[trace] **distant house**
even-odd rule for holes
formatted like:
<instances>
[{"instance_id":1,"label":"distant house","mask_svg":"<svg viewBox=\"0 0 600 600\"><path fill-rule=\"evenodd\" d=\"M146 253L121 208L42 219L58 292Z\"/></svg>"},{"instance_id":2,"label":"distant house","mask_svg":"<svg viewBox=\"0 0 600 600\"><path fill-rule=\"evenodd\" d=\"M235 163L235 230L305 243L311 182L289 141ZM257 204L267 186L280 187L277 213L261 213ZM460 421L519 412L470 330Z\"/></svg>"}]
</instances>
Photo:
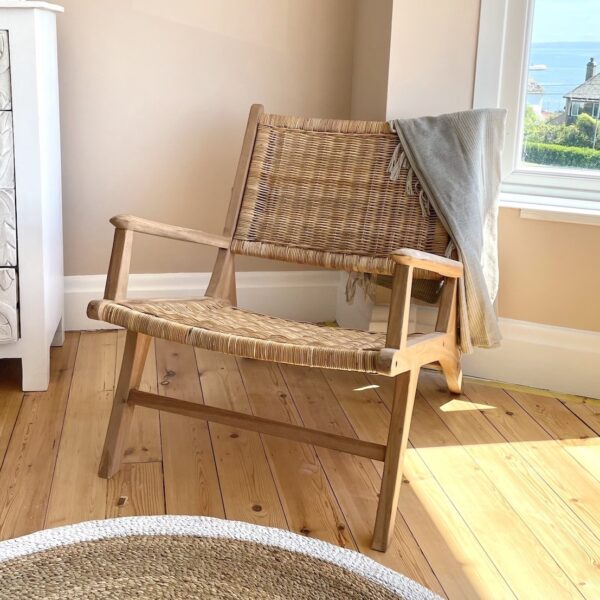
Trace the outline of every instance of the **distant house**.
<instances>
[{"instance_id":1,"label":"distant house","mask_svg":"<svg viewBox=\"0 0 600 600\"><path fill-rule=\"evenodd\" d=\"M600 74L596 74L596 64L593 56L586 66L586 81L564 96L566 100L565 112L567 124L572 124L577 118L579 114L586 113L596 118L600 118Z\"/></svg>"}]
</instances>

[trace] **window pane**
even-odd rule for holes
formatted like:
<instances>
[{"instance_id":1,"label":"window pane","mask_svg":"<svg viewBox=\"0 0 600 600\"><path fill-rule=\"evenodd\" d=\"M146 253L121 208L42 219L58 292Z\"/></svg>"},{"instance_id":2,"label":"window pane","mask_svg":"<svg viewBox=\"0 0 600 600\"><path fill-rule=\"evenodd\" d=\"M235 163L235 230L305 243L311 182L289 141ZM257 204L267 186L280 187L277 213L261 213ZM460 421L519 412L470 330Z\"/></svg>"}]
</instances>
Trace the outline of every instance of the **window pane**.
<instances>
[{"instance_id":1,"label":"window pane","mask_svg":"<svg viewBox=\"0 0 600 600\"><path fill-rule=\"evenodd\" d=\"M524 166L542 165L559 168L600 170L600 71L597 66L600 61L600 0L535 0L532 39L529 54L528 80L523 128L524 133L522 159Z\"/></svg>"}]
</instances>

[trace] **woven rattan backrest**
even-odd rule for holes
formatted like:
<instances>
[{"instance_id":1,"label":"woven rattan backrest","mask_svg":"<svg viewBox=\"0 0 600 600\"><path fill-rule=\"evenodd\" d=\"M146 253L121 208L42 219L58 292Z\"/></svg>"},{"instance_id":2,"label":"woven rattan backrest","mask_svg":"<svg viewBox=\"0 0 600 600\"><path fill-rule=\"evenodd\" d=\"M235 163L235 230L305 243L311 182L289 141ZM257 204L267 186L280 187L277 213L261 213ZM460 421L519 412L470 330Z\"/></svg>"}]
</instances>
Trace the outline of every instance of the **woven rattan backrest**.
<instances>
[{"instance_id":1,"label":"woven rattan backrest","mask_svg":"<svg viewBox=\"0 0 600 600\"><path fill-rule=\"evenodd\" d=\"M403 246L442 255L450 239L433 210L424 211L419 196L421 190L418 180L407 186L408 168L403 169L399 180L391 181L387 167L399 141L386 122L373 122L308 119L261 114L237 224L233 235L232 250L237 253L347 270L389 274L393 272L393 263L388 257L391 251Z\"/></svg>"}]
</instances>

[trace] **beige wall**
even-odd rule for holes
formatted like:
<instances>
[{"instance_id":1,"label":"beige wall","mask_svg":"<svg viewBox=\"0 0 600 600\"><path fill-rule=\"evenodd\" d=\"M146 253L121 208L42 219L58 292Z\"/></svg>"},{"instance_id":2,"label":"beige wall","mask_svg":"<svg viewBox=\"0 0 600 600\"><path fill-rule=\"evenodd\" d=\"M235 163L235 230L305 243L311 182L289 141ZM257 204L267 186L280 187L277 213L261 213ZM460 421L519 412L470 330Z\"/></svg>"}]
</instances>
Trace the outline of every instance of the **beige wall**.
<instances>
[{"instance_id":1,"label":"beige wall","mask_svg":"<svg viewBox=\"0 0 600 600\"><path fill-rule=\"evenodd\" d=\"M500 314L504 317L600 332L600 226L534 221L520 218L518 209L501 209L499 227L500 265L501 280L499 302Z\"/></svg>"},{"instance_id":2,"label":"beige wall","mask_svg":"<svg viewBox=\"0 0 600 600\"><path fill-rule=\"evenodd\" d=\"M386 112L388 70L390 51L390 36L393 0L356 0L356 7L354 27L353 72L351 95L351 118L361 120L384 120Z\"/></svg>"},{"instance_id":3,"label":"beige wall","mask_svg":"<svg viewBox=\"0 0 600 600\"><path fill-rule=\"evenodd\" d=\"M121 211L156 219L220 233L250 103L262 102L268 111L304 115L349 118L352 78L354 19L354 0L137 0L64 0L65 13L58 17L63 163L65 266L66 275L106 273L112 232L107 218ZM139 237L135 244L133 272L209 271L212 266L213 252L202 248ZM243 260L240 267L265 269L274 263Z\"/></svg>"},{"instance_id":4,"label":"beige wall","mask_svg":"<svg viewBox=\"0 0 600 600\"><path fill-rule=\"evenodd\" d=\"M387 117L391 119L449 112L470 108L472 104L474 65L476 50L480 0L394 0L391 35L387 107Z\"/></svg>"},{"instance_id":5,"label":"beige wall","mask_svg":"<svg viewBox=\"0 0 600 600\"><path fill-rule=\"evenodd\" d=\"M500 277L499 312L504 317L600 332L600 227L536 221L521 219L517 209L501 209L499 224ZM478 29L479 0L394 0L387 108L388 118L440 113L471 108Z\"/></svg>"}]
</instances>

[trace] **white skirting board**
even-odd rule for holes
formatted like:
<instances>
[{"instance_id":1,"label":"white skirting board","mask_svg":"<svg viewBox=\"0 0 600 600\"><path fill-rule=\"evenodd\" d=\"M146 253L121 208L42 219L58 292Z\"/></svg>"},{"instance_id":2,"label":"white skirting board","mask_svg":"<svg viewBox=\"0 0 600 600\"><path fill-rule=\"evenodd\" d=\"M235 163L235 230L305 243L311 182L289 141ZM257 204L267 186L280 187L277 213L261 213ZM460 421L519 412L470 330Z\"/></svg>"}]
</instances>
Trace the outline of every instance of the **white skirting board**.
<instances>
[{"instance_id":1,"label":"white skirting board","mask_svg":"<svg viewBox=\"0 0 600 600\"><path fill-rule=\"evenodd\" d=\"M298 320L317 322L334 320L336 313L336 299L340 276L336 271L275 271L271 272L238 272L236 277L239 306L255 311ZM128 295L132 298L177 298L202 296L209 282L210 273L165 273L161 274L131 274L129 281ZM103 297L106 275L101 275L65 276L65 329L70 330L92 330L116 327L109 324L87 318L86 311L89 301Z\"/></svg>"},{"instance_id":2,"label":"white skirting board","mask_svg":"<svg viewBox=\"0 0 600 600\"><path fill-rule=\"evenodd\" d=\"M523 385L563 393L600 398L600 332L581 330L504 318L499 319L503 340L500 347L495 349L478 349L471 355L464 355L462 361L464 375L507 383ZM410 331L428 332L433 330L438 309L428 306L412 305ZM373 309L372 329L384 331L389 307L377 304Z\"/></svg>"},{"instance_id":3,"label":"white skirting board","mask_svg":"<svg viewBox=\"0 0 600 600\"><path fill-rule=\"evenodd\" d=\"M472 355L463 357L463 373L467 375L509 383L525 385L548 390L600 399L600 333L509 319L501 318L500 323L503 339L501 346L495 349L479 349Z\"/></svg>"}]
</instances>

